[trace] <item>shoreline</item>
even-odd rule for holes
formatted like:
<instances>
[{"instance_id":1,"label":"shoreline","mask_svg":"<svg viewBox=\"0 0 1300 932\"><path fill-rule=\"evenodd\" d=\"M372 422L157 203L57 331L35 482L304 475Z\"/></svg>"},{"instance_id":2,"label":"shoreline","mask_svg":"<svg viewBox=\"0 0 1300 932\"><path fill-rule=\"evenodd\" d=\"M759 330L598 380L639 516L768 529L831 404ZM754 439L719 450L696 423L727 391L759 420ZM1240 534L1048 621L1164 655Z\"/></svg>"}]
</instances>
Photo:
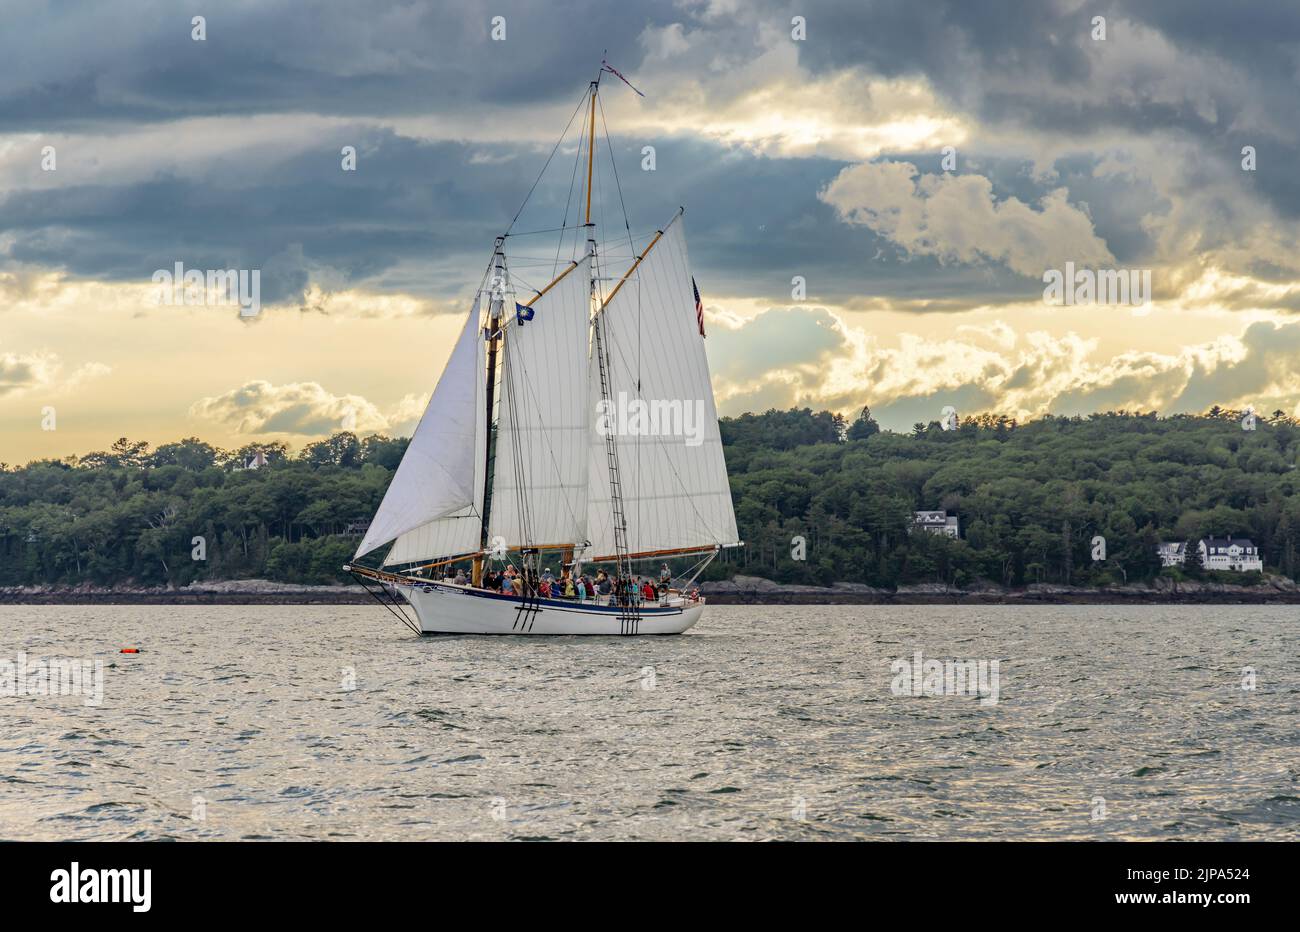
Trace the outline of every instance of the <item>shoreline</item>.
<instances>
[{"instance_id":1,"label":"shoreline","mask_svg":"<svg viewBox=\"0 0 1300 932\"><path fill-rule=\"evenodd\" d=\"M837 583L830 587L779 584L762 578L738 576L732 580L702 584L701 592L712 605L1157 605L1300 604L1300 587L1286 577L1269 577L1254 587L1204 581L1182 581L1159 578L1154 583L1092 589L1039 583L1021 588L1005 588L987 584L964 591L939 584L922 584L886 590L855 583ZM258 580L230 580L180 588L119 586L111 587L0 587L0 605L375 605L375 599L360 587L348 585L302 586Z\"/></svg>"}]
</instances>

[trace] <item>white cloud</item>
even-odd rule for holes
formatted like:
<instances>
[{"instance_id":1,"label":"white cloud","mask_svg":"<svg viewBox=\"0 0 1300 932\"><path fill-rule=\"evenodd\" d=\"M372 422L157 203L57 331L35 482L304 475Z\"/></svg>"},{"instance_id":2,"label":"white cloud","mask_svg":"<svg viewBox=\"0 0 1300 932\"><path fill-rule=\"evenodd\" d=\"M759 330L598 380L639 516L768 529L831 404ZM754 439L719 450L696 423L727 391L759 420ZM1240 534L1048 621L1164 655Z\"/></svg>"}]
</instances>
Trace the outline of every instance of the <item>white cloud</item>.
<instances>
[{"instance_id":1,"label":"white cloud","mask_svg":"<svg viewBox=\"0 0 1300 932\"><path fill-rule=\"evenodd\" d=\"M79 367L67 376L63 376L64 366L58 355L47 351L27 353L0 352L0 398L13 397L23 393L42 392L48 395L65 395L87 381L107 374L112 370L106 365L95 362L88 363Z\"/></svg>"},{"instance_id":2,"label":"white cloud","mask_svg":"<svg viewBox=\"0 0 1300 932\"><path fill-rule=\"evenodd\" d=\"M388 430L391 422L375 405L359 395L335 395L316 382L301 382L277 385L264 380L253 380L218 396L202 398L190 407L190 416L224 424L243 434L284 434L306 436L326 435L341 430L367 432Z\"/></svg>"},{"instance_id":3,"label":"white cloud","mask_svg":"<svg viewBox=\"0 0 1300 932\"><path fill-rule=\"evenodd\" d=\"M1215 404L1233 408L1253 404L1257 410L1294 409L1300 401L1300 372L1292 364L1300 350L1300 322L1255 321L1237 336L1226 335L1166 352L1135 350L1099 356L1099 340L1070 331L1058 332L1028 328L1016 333L1003 320L955 327L948 336L924 336L906 331L883 336L848 324L838 311L822 308L782 308L764 312L725 331L727 344L709 348L720 411L727 416L770 407L810 406L852 414L868 403L884 426L906 430L914 421L936 419L943 405L954 402L963 415L993 410L1023 419L1048 414L1079 414L1102 410L1158 410L1165 413L1201 411ZM770 369L757 372L730 363L734 351L769 347L775 322L785 340ZM1162 308L1157 312L1172 323L1182 311Z\"/></svg>"},{"instance_id":4,"label":"white cloud","mask_svg":"<svg viewBox=\"0 0 1300 932\"><path fill-rule=\"evenodd\" d=\"M1083 266L1115 261L1104 241L1096 235L1090 216L1069 202L1066 188L1055 189L1040 199L1036 209L1016 198L996 199L989 179L977 174L921 175L912 163L883 161L848 166L817 196L834 208L844 222L866 226L915 255L933 255L945 262L975 263L984 260L1000 262L1022 275L1039 279L1045 269L1062 267L1067 260Z\"/></svg>"},{"instance_id":5,"label":"white cloud","mask_svg":"<svg viewBox=\"0 0 1300 932\"><path fill-rule=\"evenodd\" d=\"M608 95L605 105L622 132L688 133L764 154L784 157L871 158L887 151L914 151L964 143L970 130L964 120L943 104L927 81L920 77L888 78L854 67L818 76L799 63L799 52L787 33L759 20L735 32L727 48L718 43L718 32L705 28L688 31L679 23L646 28L639 39L646 53L633 82L656 91L645 99L616 94Z\"/></svg>"}]
</instances>

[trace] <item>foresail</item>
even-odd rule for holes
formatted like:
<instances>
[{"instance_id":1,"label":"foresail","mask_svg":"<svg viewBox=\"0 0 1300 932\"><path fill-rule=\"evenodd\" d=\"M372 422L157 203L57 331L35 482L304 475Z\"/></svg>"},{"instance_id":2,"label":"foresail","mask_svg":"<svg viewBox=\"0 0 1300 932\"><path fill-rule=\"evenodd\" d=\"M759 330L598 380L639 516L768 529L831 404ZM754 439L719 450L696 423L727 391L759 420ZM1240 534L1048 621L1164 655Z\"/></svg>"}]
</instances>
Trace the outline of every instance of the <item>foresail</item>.
<instances>
[{"instance_id":1,"label":"foresail","mask_svg":"<svg viewBox=\"0 0 1300 932\"><path fill-rule=\"evenodd\" d=\"M403 457L354 559L379 546L445 517L467 509L476 515L482 504L482 461L486 439L484 401L484 344L479 315L479 303L477 298ZM439 535L432 531L426 536L432 541ZM426 553L410 558L417 559L435 555Z\"/></svg>"},{"instance_id":2,"label":"foresail","mask_svg":"<svg viewBox=\"0 0 1300 932\"><path fill-rule=\"evenodd\" d=\"M503 539L507 546L575 543L585 540L587 515L587 437L591 420L586 372L590 315L588 259L582 259L532 305L532 318L512 318L504 339L500 399L495 446L492 496L488 507L490 537Z\"/></svg>"},{"instance_id":3,"label":"foresail","mask_svg":"<svg viewBox=\"0 0 1300 932\"><path fill-rule=\"evenodd\" d=\"M400 535L396 540L383 561L386 566L432 561L440 558L469 553L479 549L481 536L481 520L479 507L475 505L464 508L452 515L441 518Z\"/></svg>"},{"instance_id":4,"label":"foresail","mask_svg":"<svg viewBox=\"0 0 1300 932\"><path fill-rule=\"evenodd\" d=\"M589 371L596 422L589 445L588 533L592 544L584 553L585 558L615 554L606 433L613 431L627 536L627 553L637 553L735 543L737 531L704 344L698 323L682 223L679 215L601 312L608 363L609 397L603 400L594 352Z\"/></svg>"}]
</instances>

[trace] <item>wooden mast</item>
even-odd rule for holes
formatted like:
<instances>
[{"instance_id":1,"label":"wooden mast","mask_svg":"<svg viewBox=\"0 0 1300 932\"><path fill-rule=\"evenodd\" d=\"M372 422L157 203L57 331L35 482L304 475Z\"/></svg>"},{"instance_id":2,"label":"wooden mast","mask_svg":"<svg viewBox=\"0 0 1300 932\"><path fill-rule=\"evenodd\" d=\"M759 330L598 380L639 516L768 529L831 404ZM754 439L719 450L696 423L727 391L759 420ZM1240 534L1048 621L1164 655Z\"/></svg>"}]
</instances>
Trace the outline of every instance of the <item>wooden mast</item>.
<instances>
[{"instance_id":1,"label":"wooden mast","mask_svg":"<svg viewBox=\"0 0 1300 932\"><path fill-rule=\"evenodd\" d=\"M590 92L590 107L589 142L585 223L589 231L589 242L592 234L591 227L591 210L592 184L594 160L594 141L596 98L599 80L591 81Z\"/></svg>"},{"instance_id":2,"label":"wooden mast","mask_svg":"<svg viewBox=\"0 0 1300 932\"><path fill-rule=\"evenodd\" d=\"M504 258L503 251L504 237L497 237L495 246L493 288L495 293L490 300L487 329L488 335L488 346L486 372L486 389L483 509L481 513L480 550L487 551L494 450L494 439L492 431L492 419L495 390L495 377L499 344L501 336L504 298ZM471 576L473 585L482 586L484 556L481 552L473 559Z\"/></svg>"},{"instance_id":3,"label":"wooden mast","mask_svg":"<svg viewBox=\"0 0 1300 932\"><path fill-rule=\"evenodd\" d=\"M597 79L590 83L590 93L588 143L588 161L584 224L588 234L587 249L589 260L589 290L593 308L596 300L595 241L591 212L594 160L596 102L599 84L599 74ZM573 567L575 546L571 545L561 549L561 565L567 567Z\"/></svg>"}]
</instances>

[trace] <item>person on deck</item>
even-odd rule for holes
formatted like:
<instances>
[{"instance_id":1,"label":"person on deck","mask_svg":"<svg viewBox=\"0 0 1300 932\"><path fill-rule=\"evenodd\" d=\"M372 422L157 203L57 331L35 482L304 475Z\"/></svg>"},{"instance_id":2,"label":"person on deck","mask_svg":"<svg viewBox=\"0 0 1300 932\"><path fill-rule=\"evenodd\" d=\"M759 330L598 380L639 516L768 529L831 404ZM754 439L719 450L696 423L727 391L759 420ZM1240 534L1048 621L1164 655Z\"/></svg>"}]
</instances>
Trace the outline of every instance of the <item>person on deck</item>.
<instances>
[{"instance_id":1,"label":"person on deck","mask_svg":"<svg viewBox=\"0 0 1300 932\"><path fill-rule=\"evenodd\" d=\"M465 585L466 581L466 577L463 568L457 570L453 582L458 585Z\"/></svg>"},{"instance_id":2,"label":"person on deck","mask_svg":"<svg viewBox=\"0 0 1300 932\"><path fill-rule=\"evenodd\" d=\"M564 578L564 588L563 590L565 598L572 599L576 597L576 593L572 576L566 572Z\"/></svg>"},{"instance_id":3,"label":"person on deck","mask_svg":"<svg viewBox=\"0 0 1300 932\"><path fill-rule=\"evenodd\" d=\"M553 584L555 581L555 577L551 569L549 567L544 569L543 573L541 575L542 580Z\"/></svg>"},{"instance_id":4,"label":"person on deck","mask_svg":"<svg viewBox=\"0 0 1300 932\"><path fill-rule=\"evenodd\" d=\"M552 595L552 583L544 574L539 585L539 595L543 598L550 598Z\"/></svg>"},{"instance_id":5,"label":"person on deck","mask_svg":"<svg viewBox=\"0 0 1300 932\"><path fill-rule=\"evenodd\" d=\"M665 592L669 589L671 581L672 575L667 563L662 564L659 576L659 589Z\"/></svg>"},{"instance_id":6,"label":"person on deck","mask_svg":"<svg viewBox=\"0 0 1300 932\"><path fill-rule=\"evenodd\" d=\"M653 602L657 600L657 595L654 584L647 578L642 587L642 593L643 599L647 602Z\"/></svg>"}]
</instances>

